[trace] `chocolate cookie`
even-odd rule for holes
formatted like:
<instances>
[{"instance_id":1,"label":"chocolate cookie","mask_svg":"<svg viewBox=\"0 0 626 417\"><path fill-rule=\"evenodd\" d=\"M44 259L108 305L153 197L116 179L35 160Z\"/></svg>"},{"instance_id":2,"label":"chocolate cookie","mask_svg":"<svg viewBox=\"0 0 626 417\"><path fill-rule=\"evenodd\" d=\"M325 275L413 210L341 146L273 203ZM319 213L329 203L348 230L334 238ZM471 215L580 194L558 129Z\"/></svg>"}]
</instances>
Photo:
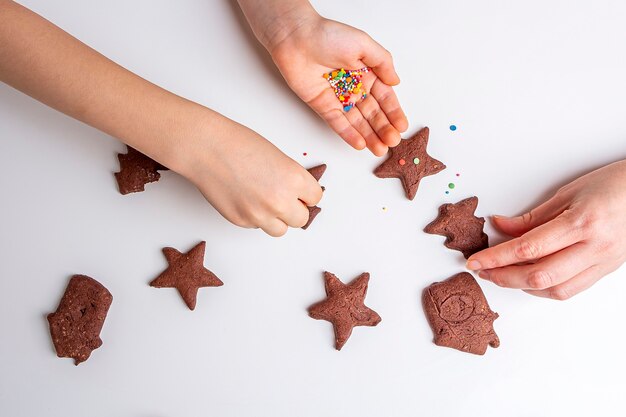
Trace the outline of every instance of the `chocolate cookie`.
<instances>
[{"instance_id":1,"label":"chocolate cookie","mask_svg":"<svg viewBox=\"0 0 626 417\"><path fill-rule=\"evenodd\" d=\"M475 253L488 247L488 237L483 231L485 221L483 217L476 217L474 214L478 204L478 198L474 196L463 200L455 204L444 204L439 207L439 213L437 218L425 227L424 232L432 234L436 234L446 236L445 246L451 249L461 251L466 259Z\"/></svg>"},{"instance_id":2,"label":"chocolate cookie","mask_svg":"<svg viewBox=\"0 0 626 417\"><path fill-rule=\"evenodd\" d=\"M112 295L104 286L97 281L85 275L74 275L70 280L68 285L56 311L47 316L52 339L58 357L64 357L73 358L76 365L87 360L90 356L91 352L102 345L102 341L99 336L112 301Z\"/></svg>"},{"instance_id":3,"label":"chocolate cookie","mask_svg":"<svg viewBox=\"0 0 626 417\"><path fill-rule=\"evenodd\" d=\"M380 178L399 178L401 181L408 199L413 200L415 196L421 180L424 177L436 174L446 168L444 164L428 155L426 150L429 136L429 129L426 126L409 139L401 140L400 144L395 147L389 149L389 155L388 159L375 169L374 174Z\"/></svg>"},{"instance_id":4,"label":"chocolate cookie","mask_svg":"<svg viewBox=\"0 0 626 417\"><path fill-rule=\"evenodd\" d=\"M124 195L131 193L144 191L145 184L158 181L160 177L158 170L169 170L167 168L131 147L127 146L127 154L118 154L118 158L120 165L120 171L115 174L120 193Z\"/></svg>"},{"instance_id":5,"label":"chocolate cookie","mask_svg":"<svg viewBox=\"0 0 626 417\"><path fill-rule=\"evenodd\" d=\"M164 248L163 252L169 264L168 268L149 284L156 288L176 288L189 308L194 311L196 304L197 292L200 287L213 287L222 286L223 282L214 274L203 266L206 242L202 241L194 247L187 253L184 254L173 248L169 247Z\"/></svg>"},{"instance_id":6,"label":"chocolate cookie","mask_svg":"<svg viewBox=\"0 0 626 417\"><path fill-rule=\"evenodd\" d=\"M327 168L326 164L322 164L309 169L308 171L318 182L322 176ZM316 216L321 212L321 208L316 206L311 206L313 207L308 207L309 213L309 218L306 224L301 228L305 230L310 226ZM324 187L321 188L324 189Z\"/></svg>"},{"instance_id":7,"label":"chocolate cookie","mask_svg":"<svg viewBox=\"0 0 626 417\"><path fill-rule=\"evenodd\" d=\"M424 290L422 300L424 309L429 323L434 333L434 343L439 346L449 347L466 352L481 355L485 353L488 345L494 348L498 347L500 342L493 328L493 322L499 315L491 310L479 285L470 273L463 272L453 276L442 282L434 283Z\"/></svg>"},{"instance_id":8,"label":"chocolate cookie","mask_svg":"<svg viewBox=\"0 0 626 417\"><path fill-rule=\"evenodd\" d=\"M349 338L355 326L376 326L381 320L380 316L374 311L364 305L364 300L367 290L369 278L369 273L363 273L347 285L342 283L335 275L326 271L324 275L327 298L313 305L308 309L310 317L331 322L334 328L336 349L340 350Z\"/></svg>"}]
</instances>

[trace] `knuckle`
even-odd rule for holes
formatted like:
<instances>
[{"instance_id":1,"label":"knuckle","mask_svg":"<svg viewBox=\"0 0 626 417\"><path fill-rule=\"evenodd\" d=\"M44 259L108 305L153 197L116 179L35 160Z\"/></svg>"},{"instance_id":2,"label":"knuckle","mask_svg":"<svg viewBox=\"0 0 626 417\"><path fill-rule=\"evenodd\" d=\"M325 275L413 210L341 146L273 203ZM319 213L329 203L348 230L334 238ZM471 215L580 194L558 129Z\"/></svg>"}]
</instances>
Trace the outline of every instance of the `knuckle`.
<instances>
[{"instance_id":1,"label":"knuckle","mask_svg":"<svg viewBox=\"0 0 626 417\"><path fill-rule=\"evenodd\" d=\"M365 118L368 120L372 121L379 117L380 111L381 110L377 107L374 107L367 111Z\"/></svg>"},{"instance_id":2,"label":"knuckle","mask_svg":"<svg viewBox=\"0 0 626 417\"><path fill-rule=\"evenodd\" d=\"M503 287L506 285L505 284L500 274L491 272L489 276L489 280L499 287Z\"/></svg>"},{"instance_id":3,"label":"knuckle","mask_svg":"<svg viewBox=\"0 0 626 417\"><path fill-rule=\"evenodd\" d=\"M583 212L577 212L569 210L564 212L562 216L563 220L566 222L568 227L581 234L586 235L592 230L594 229L598 222L598 217L595 210L586 210Z\"/></svg>"},{"instance_id":4,"label":"knuckle","mask_svg":"<svg viewBox=\"0 0 626 417\"><path fill-rule=\"evenodd\" d=\"M287 232L287 226L285 225L286 226L282 226L276 229L271 231L270 234L272 237L276 237L276 238L284 236Z\"/></svg>"},{"instance_id":5,"label":"knuckle","mask_svg":"<svg viewBox=\"0 0 626 417\"><path fill-rule=\"evenodd\" d=\"M553 282L552 274L550 272L542 270L538 270L533 272L529 274L528 283L529 287L535 289L543 289L548 288L552 286Z\"/></svg>"},{"instance_id":6,"label":"knuckle","mask_svg":"<svg viewBox=\"0 0 626 417\"><path fill-rule=\"evenodd\" d=\"M517 259L523 261L527 261L535 259L539 256L540 252L540 248L538 244L532 241L525 239L520 239L520 241L515 245L514 250L514 254Z\"/></svg>"},{"instance_id":7,"label":"knuckle","mask_svg":"<svg viewBox=\"0 0 626 417\"><path fill-rule=\"evenodd\" d=\"M567 288L563 287L557 287L550 289L549 295L551 299L557 300L560 301L564 301L572 297L574 294L570 292Z\"/></svg>"},{"instance_id":8,"label":"knuckle","mask_svg":"<svg viewBox=\"0 0 626 417\"><path fill-rule=\"evenodd\" d=\"M254 223L244 215L240 214L242 213L237 213L230 218L230 221L235 225L244 228L250 228L254 227Z\"/></svg>"},{"instance_id":9,"label":"knuckle","mask_svg":"<svg viewBox=\"0 0 626 417\"><path fill-rule=\"evenodd\" d=\"M521 217L522 223L526 226L530 225L532 222L534 216L533 214L533 210L523 214Z\"/></svg>"}]
</instances>

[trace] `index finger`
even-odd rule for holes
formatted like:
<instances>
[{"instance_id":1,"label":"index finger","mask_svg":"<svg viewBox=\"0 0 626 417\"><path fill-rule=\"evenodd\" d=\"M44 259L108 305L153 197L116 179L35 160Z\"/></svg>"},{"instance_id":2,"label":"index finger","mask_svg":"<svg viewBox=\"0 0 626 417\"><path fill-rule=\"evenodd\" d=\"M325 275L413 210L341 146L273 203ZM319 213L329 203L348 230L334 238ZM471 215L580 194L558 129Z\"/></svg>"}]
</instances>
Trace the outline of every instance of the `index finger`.
<instances>
[{"instance_id":1,"label":"index finger","mask_svg":"<svg viewBox=\"0 0 626 417\"><path fill-rule=\"evenodd\" d=\"M531 230L522 236L489 248L470 256L467 262L467 268L471 270L480 270L496 268L535 260L556 252L582 240L583 234L580 226L571 221L568 214L562 214L554 219Z\"/></svg>"}]
</instances>

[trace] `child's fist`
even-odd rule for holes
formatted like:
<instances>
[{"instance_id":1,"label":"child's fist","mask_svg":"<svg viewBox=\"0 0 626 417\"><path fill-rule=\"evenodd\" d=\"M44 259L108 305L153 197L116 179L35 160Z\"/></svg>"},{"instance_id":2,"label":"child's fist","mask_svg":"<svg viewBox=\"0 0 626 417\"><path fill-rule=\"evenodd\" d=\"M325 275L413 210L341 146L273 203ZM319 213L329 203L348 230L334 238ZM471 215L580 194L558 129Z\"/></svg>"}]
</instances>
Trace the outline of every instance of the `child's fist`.
<instances>
[{"instance_id":1,"label":"child's fist","mask_svg":"<svg viewBox=\"0 0 626 417\"><path fill-rule=\"evenodd\" d=\"M211 204L228 220L238 226L249 228L260 228L270 235L276 237L284 235L289 227L301 227L306 224L309 216L308 206L315 206L322 197L322 189L316 180L304 168L284 154L271 143L250 129L228 120L223 126L212 126L220 132L217 138L214 132L208 140L203 137L192 141L185 153L192 160L183 171L184 175L193 182Z\"/></svg>"}]
</instances>

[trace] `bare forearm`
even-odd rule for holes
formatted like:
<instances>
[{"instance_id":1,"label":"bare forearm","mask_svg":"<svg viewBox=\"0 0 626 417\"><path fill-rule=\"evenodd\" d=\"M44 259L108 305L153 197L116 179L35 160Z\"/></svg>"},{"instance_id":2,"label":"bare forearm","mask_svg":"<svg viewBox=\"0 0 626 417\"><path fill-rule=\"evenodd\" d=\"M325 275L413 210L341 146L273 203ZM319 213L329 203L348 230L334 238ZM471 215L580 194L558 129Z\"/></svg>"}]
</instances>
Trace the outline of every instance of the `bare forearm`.
<instances>
[{"instance_id":1,"label":"bare forearm","mask_svg":"<svg viewBox=\"0 0 626 417\"><path fill-rule=\"evenodd\" d=\"M190 129L196 129L200 122L219 122L219 115L199 105L177 96L145 80L121 67L33 12L11 1L0 0L0 80L44 103L68 115L120 139L174 169L183 163L179 157L184 139L190 136Z\"/></svg>"},{"instance_id":2,"label":"bare forearm","mask_svg":"<svg viewBox=\"0 0 626 417\"><path fill-rule=\"evenodd\" d=\"M271 53L274 46L279 43L307 19L318 15L311 5L308 0L237 0L255 35L262 45Z\"/></svg>"}]
</instances>

